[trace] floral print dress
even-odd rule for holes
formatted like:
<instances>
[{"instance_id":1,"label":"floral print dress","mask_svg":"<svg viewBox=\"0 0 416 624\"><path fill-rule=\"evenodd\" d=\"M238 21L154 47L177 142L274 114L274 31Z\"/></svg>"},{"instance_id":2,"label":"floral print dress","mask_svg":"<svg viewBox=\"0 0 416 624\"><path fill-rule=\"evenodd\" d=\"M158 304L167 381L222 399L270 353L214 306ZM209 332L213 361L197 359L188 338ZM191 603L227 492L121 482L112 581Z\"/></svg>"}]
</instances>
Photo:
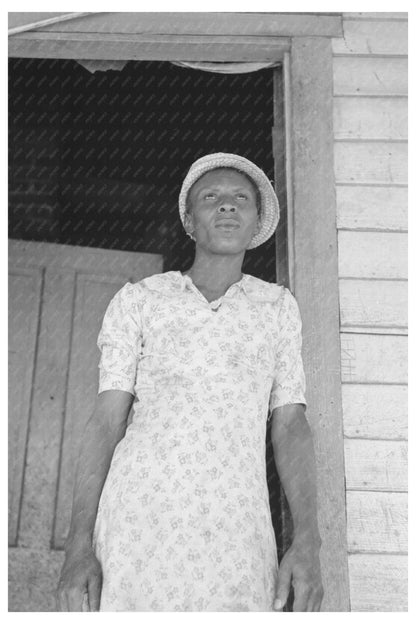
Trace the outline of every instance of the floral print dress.
<instances>
[{"instance_id":1,"label":"floral print dress","mask_svg":"<svg viewBox=\"0 0 416 624\"><path fill-rule=\"evenodd\" d=\"M276 544L271 518L266 472L265 444L267 420L276 407L292 403L305 403L305 379L301 354L301 322L297 302L288 289L245 274L220 298L209 303L189 277L176 270L158 274L121 287L108 306L97 342L101 351L99 392L116 389L134 394L134 416L123 438L116 447L100 499L93 535L93 547L104 572L100 611L273 611L278 563Z\"/></svg>"}]
</instances>

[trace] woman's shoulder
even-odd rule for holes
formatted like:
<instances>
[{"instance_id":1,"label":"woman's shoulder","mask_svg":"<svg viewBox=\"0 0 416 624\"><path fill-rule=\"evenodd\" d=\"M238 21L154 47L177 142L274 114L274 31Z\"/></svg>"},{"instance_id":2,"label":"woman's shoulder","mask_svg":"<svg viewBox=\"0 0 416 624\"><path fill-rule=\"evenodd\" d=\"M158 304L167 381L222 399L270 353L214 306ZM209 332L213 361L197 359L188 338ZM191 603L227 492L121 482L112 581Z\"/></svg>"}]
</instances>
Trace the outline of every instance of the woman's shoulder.
<instances>
[{"instance_id":1,"label":"woman's shoulder","mask_svg":"<svg viewBox=\"0 0 416 624\"><path fill-rule=\"evenodd\" d=\"M276 303L280 301L284 295L286 288L282 285L276 283L272 283L256 277L249 274L245 274L245 292L250 298L257 301L272 302Z\"/></svg>"}]
</instances>

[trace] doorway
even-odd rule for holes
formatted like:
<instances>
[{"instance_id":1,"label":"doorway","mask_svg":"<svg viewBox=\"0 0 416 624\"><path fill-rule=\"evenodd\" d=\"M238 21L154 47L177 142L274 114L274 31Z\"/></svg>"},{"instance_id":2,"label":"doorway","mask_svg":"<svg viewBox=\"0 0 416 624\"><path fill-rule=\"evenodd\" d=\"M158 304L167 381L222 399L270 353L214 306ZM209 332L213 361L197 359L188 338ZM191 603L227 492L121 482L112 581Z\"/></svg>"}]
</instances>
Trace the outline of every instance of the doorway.
<instances>
[{"instance_id":1,"label":"doorway","mask_svg":"<svg viewBox=\"0 0 416 624\"><path fill-rule=\"evenodd\" d=\"M284 162L283 84L281 67L243 74L221 74L180 67L165 61L130 61L119 71L91 72L73 60L13 58L9 60L9 235L11 239L115 251L157 254L163 258L163 271L188 269L192 262L194 245L185 234L178 216L177 200L182 180L193 161L204 154L220 151L237 153L255 161L276 184L281 210L281 218L277 235L258 248L247 252L242 271L270 282L277 282L277 260L279 264L279 283L288 284L286 249L286 200ZM267 431L267 470L272 517L280 559L290 541L291 530L288 509L275 469L269 427Z\"/></svg>"}]
</instances>

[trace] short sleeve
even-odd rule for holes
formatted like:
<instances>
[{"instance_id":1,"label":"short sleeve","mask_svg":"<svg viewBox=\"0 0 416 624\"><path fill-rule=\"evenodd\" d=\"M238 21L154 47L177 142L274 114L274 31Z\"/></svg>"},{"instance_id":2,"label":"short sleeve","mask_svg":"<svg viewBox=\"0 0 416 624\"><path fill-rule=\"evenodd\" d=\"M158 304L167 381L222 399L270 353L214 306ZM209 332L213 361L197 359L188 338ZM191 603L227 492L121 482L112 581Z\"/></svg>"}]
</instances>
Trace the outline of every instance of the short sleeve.
<instances>
[{"instance_id":1,"label":"short sleeve","mask_svg":"<svg viewBox=\"0 0 416 624\"><path fill-rule=\"evenodd\" d=\"M97 345L101 352L99 364L99 384L98 393L108 390L115 389L129 392L134 395L138 357L141 349L142 333L142 327L140 310L138 304L136 287L129 282L118 291L110 302L104 316L101 329L98 336Z\"/></svg>"},{"instance_id":2,"label":"short sleeve","mask_svg":"<svg viewBox=\"0 0 416 624\"><path fill-rule=\"evenodd\" d=\"M300 403L306 406L305 393L306 387L304 370L302 358L302 323L299 309L296 299L288 289L284 288L283 292L277 303L278 308L277 325L275 335L276 341L274 346L275 356L275 370L269 403L270 417L275 408L288 404Z\"/></svg>"}]
</instances>

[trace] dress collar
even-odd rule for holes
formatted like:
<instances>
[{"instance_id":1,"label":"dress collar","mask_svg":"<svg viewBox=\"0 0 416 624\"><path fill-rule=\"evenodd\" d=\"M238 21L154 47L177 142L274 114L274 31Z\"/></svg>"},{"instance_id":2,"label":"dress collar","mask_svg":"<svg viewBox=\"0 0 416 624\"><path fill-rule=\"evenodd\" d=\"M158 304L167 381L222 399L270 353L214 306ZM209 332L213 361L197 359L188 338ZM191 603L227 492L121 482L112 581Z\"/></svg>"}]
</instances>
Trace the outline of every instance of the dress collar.
<instances>
[{"instance_id":1,"label":"dress collar","mask_svg":"<svg viewBox=\"0 0 416 624\"><path fill-rule=\"evenodd\" d=\"M283 286L267 282L251 275L243 273L242 278L230 286L230 289L234 287L243 292L251 299L257 301L276 301L280 296L283 290ZM155 274L142 280L146 287L153 290L168 296L176 296L180 293L183 293L188 285L193 284L192 280L189 275L183 275L181 271L169 271L164 273Z\"/></svg>"}]
</instances>

